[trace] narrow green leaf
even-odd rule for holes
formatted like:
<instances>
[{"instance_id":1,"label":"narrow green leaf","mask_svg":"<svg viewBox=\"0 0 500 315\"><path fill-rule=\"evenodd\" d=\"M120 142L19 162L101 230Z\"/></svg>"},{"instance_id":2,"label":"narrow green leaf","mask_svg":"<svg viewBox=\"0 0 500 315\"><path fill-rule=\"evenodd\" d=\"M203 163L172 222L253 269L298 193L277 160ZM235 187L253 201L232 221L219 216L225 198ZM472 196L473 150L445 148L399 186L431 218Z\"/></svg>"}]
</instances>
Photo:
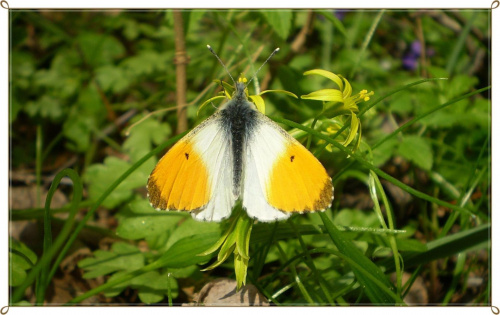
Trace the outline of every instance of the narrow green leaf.
<instances>
[{"instance_id":1,"label":"narrow green leaf","mask_svg":"<svg viewBox=\"0 0 500 315\"><path fill-rule=\"evenodd\" d=\"M293 93L285 90L266 90L259 93L259 95L262 95L268 93L280 93L288 95L293 97L297 99L299 98Z\"/></svg>"},{"instance_id":2,"label":"narrow green leaf","mask_svg":"<svg viewBox=\"0 0 500 315\"><path fill-rule=\"evenodd\" d=\"M291 29L292 24L293 12L290 10L278 9L280 10L272 9L266 9L260 11L262 15L266 18L268 22L276 33L283 39L287 39Z\"/></svg>"},{"instance_id":3,"label":"narrow green leaf","mask_svg":"<svg viewBox=\"0 0 500 315\"><path fill-rule=\"evenodd\" d=\"M345 239L337 228L332 223L325 213L320 212L319 214L332 240L341 253L342 253L358 264L363 269L369 273L380 282L378 284L368 277L367 277L357 269L353 267L353 272L358 280L365 289L368 297L372 303L387 305L393 305L402 302L396 300L390 295L385 293L380 287L381 283L386 289L392 287L384 274L376 265L360 252L358 248L349 241Z\"/></svg>"},{"instance_id":4,"label":"narrow green leaf","mask_svg":"<svg viewBox=\"0 0 500 315\"><path fill-rule=\"evenodd\" d=\"M344 26L340 20L330 11L325 10L321 10L317 12L331 22L340 33L345 37L347 36L347 34Z\"/></svg>"},{"instance_id":5,"label":"narrow green leaf","mask_svg":"<svg viewBox=\"0 0 500 315\"><path fill-rule=\"evenodd\" d=\"M197 111L197 116L198 116L202 108L206 106L208 104L215 100L223 99L227 99L226 98L225 96L217 96L213 97L207 100L203 103L200 106Z\"/></svg>"},{"instance_id":6,"label":"narrow green leaf","mask_svg":"<svg viewBox=\"0 0 500 315\"><path fill-rule=\"evenodd\" d=\"M403 257L405 268L409 268L418 265L423 264L442 258L451 256L461 252L465 252L474 247L483 244L487 247L492 245L490 243L491 224L484 224L465 231L461 231L427 243L428 250L420 253L412 253L404 254ZM380 263L380 265L386 267L388 272L392 272L394 269L394 265L391 258Z\"/></svg>"}]
</instances>

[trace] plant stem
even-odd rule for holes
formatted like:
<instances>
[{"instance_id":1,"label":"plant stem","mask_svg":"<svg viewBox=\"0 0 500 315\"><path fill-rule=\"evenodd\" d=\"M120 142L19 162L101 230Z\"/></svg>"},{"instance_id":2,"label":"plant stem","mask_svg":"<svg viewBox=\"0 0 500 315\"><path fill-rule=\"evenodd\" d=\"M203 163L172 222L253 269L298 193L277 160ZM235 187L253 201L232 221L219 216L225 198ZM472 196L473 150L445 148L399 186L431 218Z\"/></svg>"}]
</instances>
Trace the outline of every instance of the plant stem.
<instances>
[{"instance_id":1,"label":"plant stem","mask_svg":"<svg viewBox=\"0 0 500 315\"><path fill-rule=\"evenodd\" d=\"M182 11L178 10L174 10L173 13L175 37L175 55L174 62L176 65L176 86L177 108L177 127L176 132L179 134L187 130L187 113L185 105L186 103L186 93L187 89L186 84L186 66L189 60L187 54L185 46L185 38L183 22Z\"/></svg>"}]
</instances>

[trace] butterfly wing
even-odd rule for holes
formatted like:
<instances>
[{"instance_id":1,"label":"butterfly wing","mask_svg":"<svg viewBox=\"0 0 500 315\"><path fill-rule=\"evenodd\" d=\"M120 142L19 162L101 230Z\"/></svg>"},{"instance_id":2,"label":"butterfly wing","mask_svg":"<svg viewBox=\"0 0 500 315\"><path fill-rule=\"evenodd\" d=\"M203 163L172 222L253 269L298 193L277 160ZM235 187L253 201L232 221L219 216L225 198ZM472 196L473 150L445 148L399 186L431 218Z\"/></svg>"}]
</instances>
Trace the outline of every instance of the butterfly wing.
<instances>
[{"instance_id":1,"label":"butterfly wing","mask_svg":"<svg viewBox=\"0 0 500 315\"><path fill-rule=\"evenodd\" d=\"M175 144L162 158L158 163L148 179L148 195L152 206L159 210L190 211L195 219L207 221L219 221L229 216L236 200L231 190L226 187L233 187L233 171L232 154L226 131L222 125L220 115L214 114L203 122Z\"/></svg>"},{"instance_id":2,"label":"butterfly wing","mask_svg":"<svg viewBox=\"0 0 500 315\"><path fill-rule=\"evenodd\" d=\"M272 221L286 219L293 213L301 212L321 211L331 206L333 198L333 188L331 180L321 163L303 146L278 125L265 116L259 113L258 122L248 139L245 159L243 195L243 206L249 215L261 221Z\"/></svg>"}]
</instances>

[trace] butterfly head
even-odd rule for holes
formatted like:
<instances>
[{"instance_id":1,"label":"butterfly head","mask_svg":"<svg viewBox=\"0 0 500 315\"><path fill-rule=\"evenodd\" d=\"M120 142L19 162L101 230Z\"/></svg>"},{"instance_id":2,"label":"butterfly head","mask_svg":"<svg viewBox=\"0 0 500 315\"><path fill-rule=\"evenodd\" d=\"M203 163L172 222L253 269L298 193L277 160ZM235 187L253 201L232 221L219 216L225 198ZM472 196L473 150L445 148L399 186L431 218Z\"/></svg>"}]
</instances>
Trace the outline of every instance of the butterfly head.
<instances>
[{"instance_id":1,"label":"butterfly head","mask_svg":"<svg viewBox=\"0 0 500 315\"><path fill-rule=\"evenodd\" d=\"M232 99L243 100L244 100L248 99L247 80L245 77L241 76L240 77L236 83L235 86L235 91L232 96Z\"/></svg>"}]
</instances>

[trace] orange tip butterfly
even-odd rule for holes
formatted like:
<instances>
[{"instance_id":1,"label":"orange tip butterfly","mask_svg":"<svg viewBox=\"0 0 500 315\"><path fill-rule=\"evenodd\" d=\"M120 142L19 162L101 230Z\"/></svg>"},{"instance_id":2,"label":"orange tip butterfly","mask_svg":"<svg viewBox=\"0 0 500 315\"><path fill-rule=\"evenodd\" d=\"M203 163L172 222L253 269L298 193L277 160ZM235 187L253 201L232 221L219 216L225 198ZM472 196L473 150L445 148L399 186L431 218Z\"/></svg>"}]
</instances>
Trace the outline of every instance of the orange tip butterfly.
<instances>
[{"instance_id":1,"label":"orange tip butterfly","mask_svg":"<svg viewBox=\"0 0 500 315\"><path fill-rule=\"evenodd\" d=\"M202 221L220 221L230 216L233 207L239 198L242 202L242 206L250 217L262 222L268 222L287 219L291 214L318 211L323 211L331 206L333 198L333 187L331 179L322 165L306 148L277 124L256 109L256 105L248 100L245 90L248 84L241 82L235 82L235 91L232 98L218 109L214 114L201 123L175 144L159 161L149 177L147 185L149 199L152 206L158 210L189 211L194 219ZM212 49L207 45L209 49L218 59L234 82L226 67ZM268 59L278 51L277 48Z\"/></svg>"}]
</instances>

